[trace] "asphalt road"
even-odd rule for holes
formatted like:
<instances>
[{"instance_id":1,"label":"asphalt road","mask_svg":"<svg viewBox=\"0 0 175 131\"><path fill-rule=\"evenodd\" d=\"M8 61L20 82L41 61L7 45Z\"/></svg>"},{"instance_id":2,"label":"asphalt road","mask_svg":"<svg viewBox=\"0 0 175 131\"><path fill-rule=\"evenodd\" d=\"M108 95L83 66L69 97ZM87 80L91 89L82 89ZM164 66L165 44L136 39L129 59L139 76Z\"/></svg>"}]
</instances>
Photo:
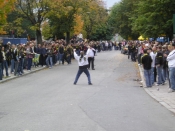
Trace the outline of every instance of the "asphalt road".
<instances>
[{"instance_id":1,"label":"asphalt road","mask_svg":"<svg viewBox=\"0 0 175 131\"><path fill-rule=\"evenodd\" d=\"M95 65L96 70L94 71L90 70L93 86L88 85L87 78L83 73L76 86L72 84L78 69L77 61L74 61L72 65L56 66L52 69L48 69L32 74L4 83L0 84L0 131L175 131L175 116L169 111L149 96L143 89L139 87L139 83L132 80L138 78L138 74L136 64L128 60L126 55L123 55L116 51L112 51L108 52L104 52L100 53L96 56Z\"/></svg>"}]
</instances>

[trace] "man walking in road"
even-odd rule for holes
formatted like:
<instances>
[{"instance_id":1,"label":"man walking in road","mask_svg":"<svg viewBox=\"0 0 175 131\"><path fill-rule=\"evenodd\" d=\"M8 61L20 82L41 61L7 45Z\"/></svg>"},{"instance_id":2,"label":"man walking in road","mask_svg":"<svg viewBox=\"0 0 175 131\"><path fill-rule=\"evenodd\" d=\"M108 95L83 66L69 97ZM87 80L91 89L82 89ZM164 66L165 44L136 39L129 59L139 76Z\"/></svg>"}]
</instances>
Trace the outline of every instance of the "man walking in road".
<instances>
[{"instance_id":1,"label":"man walking in road","mask_svg":"<svg viewBox=\"0 0 175 131\"><path fill-rule=\"evenodd\" d=\"M88 66L88 56L86 56L88 55L84 56L84 52L82 51L80 52L80 56L77 55L75 51L75 48L74 51L74 56L77 61L78 61L79 69L76 76L74 83L75 86L81 74L84 72L88 78L88 84L91 85L92 85L91 81L90 74L87 68Z\"/></svg>"}]
</instances>

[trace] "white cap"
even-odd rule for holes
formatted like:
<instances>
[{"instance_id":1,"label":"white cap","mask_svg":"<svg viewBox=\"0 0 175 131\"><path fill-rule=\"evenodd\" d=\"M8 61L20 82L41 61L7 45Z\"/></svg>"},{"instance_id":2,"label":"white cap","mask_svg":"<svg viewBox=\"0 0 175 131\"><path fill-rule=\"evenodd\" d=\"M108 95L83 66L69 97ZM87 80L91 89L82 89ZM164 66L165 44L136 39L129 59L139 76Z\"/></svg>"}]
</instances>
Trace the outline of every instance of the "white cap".
<instances>
[{"instance_id":1,"label":"white cap","mask_svg":"<svg viewBox=\"0 0 175 131\"><path fill-rule=\"evenodd\" d=\"M10 40L8 43L7 41L7 44L11 44Z\"/></svg>"}]
</instances>

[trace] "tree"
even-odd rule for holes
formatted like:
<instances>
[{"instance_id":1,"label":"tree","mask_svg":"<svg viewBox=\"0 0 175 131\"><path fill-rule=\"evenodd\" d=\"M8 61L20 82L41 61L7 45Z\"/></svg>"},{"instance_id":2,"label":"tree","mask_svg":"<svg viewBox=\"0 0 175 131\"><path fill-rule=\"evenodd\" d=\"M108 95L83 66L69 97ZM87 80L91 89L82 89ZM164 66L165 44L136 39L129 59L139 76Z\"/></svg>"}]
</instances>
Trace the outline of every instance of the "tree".
<instances>
[{"instance_id":1,"label":"tree","mask_svg":"<svg viewBox=\"0 0 175 131\"><path fill-rule=\"evenodd\" d=\"M46 13L47 12L49 8L48 9L48 4L49 0L17 0L16 5L16 11L18 11L20 17L21 17L31 22L32 26L31 29L35 30L37 39L37 44L42 43L42 36L41 29L41 25L44 20Z\"/></svg>"},{"instance_id":2,"label":"tree","mask_svg":"<svg viewBox=\"0 0 175 131\"><path fill-rule=\"evenodd\" d=\"M29 28L32 26L31 22L26 19L25 19L21 17L20 18L18 12L14 10L15 11L13 11L7 15L7 22L4 26L3 28L8 34L12 35L12 33L13 31L13 35L16 37L24 37L22 38L29 36L32 38L36 37L35 36L35 32Z\"/></svg>"},{"instance_id":3,"label":"tree","mask_svg":"<svg viewBox=\"0 0 175 131\"><path fill-rule=\"evenodd\" d=\"M6 22L7 14L11 11L12 11L14 7L14 2L17 0L0 0L0 27L2 27Z\"/></svg>"},{"instance_id":4,"label":"tree","mask_svg":"<svg viewBox=\"0 0 175 131\"><path fill-rule=\"evenodd\" d=\"M91 34L96 34L97 28L100 27L101 27L106 23L108 15L106 9L104 7L100 6L99 1L95 0L91 0L93 1L87 1L86 7L83 9L84 11L83 17L84 21L84 29L86 33L87 39L94 39L93 35Z\"/></svg>"},{"instance_id":5,"label":"tree","mask_svg":"<svg viewBox=\"0 0 175 131\"><path fill-rule=\"evenodd\" d=\"M47 17L49 20L52 30L54 34L55 35L62 34L66 33L66 42L69 43L71 31L72 32L74 31L74 27L76 24L75 18L80 14L84 5L86 1L84 0L51 0L51 1L49 5L51 11L47 13ZM55 34L56 33L58 34Z\"/></svg>"},{"instance_id":6,"label":"tree","mask_svg":"<svg viewBox=\"0 0 175 131\"><path fill-rule=\"evenodd\" d=\"M50 26L48 22L44 22L42 25L42 30L43 28L42 33L44 37L44 39L47 39L45 40L52 38L53 36L51 32L51 30Z\"/></svg>"},{"instance_id":7,"label":"tree","mask_svg":"<svg viewBox=\"0 0 175 131\"><path fill-rule=\"evenodd\" d=\"M129 39L129 38L133 39L137 39L139 35L139 33L135 31L132 31L132 27L130 17L132 16L135 6L135 4L140 0L122 0L121 2L117 3L113 6L109 15L108 23L113 27L114 27L114 32L118 33L125 39Z\"/></svg>"},{"instance_id":8,"label":"tree","mask_svg":"<svg viewBox=\"0 0 175 131\"><path fill-rule=\"evenodd\" d=\"M173 12L175 11L174 4L175 6L175 1L169 0L151 0L143 1L145 0L141 0L135 5L137 6L134 12L134 14L131 18L132 22L132 30L135 31L139 32L146 37L152 37L156 38L156 37L164 35L172 39L173 31L173 21L172 23Z\"/></svg>"}]
</instances>

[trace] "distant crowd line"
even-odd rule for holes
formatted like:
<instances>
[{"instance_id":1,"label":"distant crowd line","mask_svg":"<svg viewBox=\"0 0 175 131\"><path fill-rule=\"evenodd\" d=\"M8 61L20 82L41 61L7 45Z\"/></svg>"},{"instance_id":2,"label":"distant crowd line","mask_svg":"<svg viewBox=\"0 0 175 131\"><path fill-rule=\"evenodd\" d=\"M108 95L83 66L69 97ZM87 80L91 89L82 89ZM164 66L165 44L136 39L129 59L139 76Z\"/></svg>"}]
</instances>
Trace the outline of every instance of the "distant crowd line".
<instances>
[{"instance_id":1,"label":"distant crowd line","mask_svg":"<svg viewBox=\"0 0 175 131\"><path fill-rule=\"evenodd\" d=\"M116 50L121 49L121 43L115 43L111 41L91 41L89 42L81 41L75 44L66 44L65 40L56 40L58 41L46 42L41 43L43 44L38 44L34 41L27 42L26 44L20 44L16 45L9 42L6 45L0 46L0 79L1 81L3 77L9 77L11 73L12 74L16 76L22 75L24 73L24 69L30 72L32 66L37 67L39 66L51 68L54 66L52 65L60 64L64 65L66 61L67 64L71 64L71 61L74 57L73 53L73 49L76 49L76 52L79 56L81 51L85 53L87 52L88 48L89 48L93 49L94 53L94 57L97 52L105 51L109 51L113 49L113 46ZM91 68L94 69L94 59L90 59L89 62L89 67L91 64ZM10 66L10 70L9 72L9 68Z\"/></svg>"}]
</instances>

